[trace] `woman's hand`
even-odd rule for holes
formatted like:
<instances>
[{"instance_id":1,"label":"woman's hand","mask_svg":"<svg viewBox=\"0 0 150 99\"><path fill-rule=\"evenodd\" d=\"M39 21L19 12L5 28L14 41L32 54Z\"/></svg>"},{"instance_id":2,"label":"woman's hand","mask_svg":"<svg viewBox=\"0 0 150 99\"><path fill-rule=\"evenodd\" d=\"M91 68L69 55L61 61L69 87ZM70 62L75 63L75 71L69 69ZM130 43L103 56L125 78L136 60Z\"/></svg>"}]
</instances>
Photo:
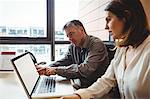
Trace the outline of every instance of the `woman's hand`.
<instances>
[{"instance_id":1,"label":"woman's hand","mask_svg":"<svg viewBox=\"0 0 150 99\"><path fill-rule=\"evenodd\" d=\"M81 99L79 95L73 94L75 95L70 95L61 97L60 99Z\"/></svg>"}]
</instances>

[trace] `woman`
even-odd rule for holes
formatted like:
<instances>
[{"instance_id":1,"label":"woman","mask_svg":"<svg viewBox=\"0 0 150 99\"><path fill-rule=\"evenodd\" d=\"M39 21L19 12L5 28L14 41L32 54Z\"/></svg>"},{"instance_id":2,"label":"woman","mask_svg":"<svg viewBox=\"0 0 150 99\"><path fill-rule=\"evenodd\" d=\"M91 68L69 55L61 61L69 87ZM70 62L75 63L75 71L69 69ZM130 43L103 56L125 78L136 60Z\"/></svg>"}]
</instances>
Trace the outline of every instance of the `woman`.
<instances>
[{"instance_id":1,"label":"woman","mask_svg":"<svg viewBox=\"0 0 150 99\"><path fill-rule=\"evenodd\" d=\"M115 54L114 59L112 60L110 65L104 75L100 78L91 86L85 89L81 89L77 91L76 91L74 95L66 96L62 99L95 99L103 97L106 94L110 91L113 86L114 88L117 84L118 85L121 98L124 99L150 99L150 46L150 31L148 27L148 22L146 18L146 15L143 8L141 3L140 0L114 0L109 3L105 10L107 14L106 21L107 21L106 28L110 32L112 33L113 38L117 41L116 46L117 44L117 50Z\"/></svg>"}]
</instances>

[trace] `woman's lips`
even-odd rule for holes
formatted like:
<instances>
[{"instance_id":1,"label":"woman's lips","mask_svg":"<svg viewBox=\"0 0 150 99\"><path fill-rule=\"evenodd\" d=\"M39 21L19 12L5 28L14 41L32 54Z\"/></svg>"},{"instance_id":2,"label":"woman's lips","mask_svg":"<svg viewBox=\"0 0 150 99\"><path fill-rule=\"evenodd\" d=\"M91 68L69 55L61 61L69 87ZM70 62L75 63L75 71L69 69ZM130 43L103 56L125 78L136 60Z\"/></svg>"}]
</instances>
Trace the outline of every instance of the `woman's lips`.
<instances>
[{"instance_id":1,"label":"woman's lips","mask_svg":"<svg viewBox=\"0 0 150 99\"><path fill-rule=\"evenodd\" d=\"M112 35L112 31L109 31L109 34Z\"/></svg>"}]
</instances>

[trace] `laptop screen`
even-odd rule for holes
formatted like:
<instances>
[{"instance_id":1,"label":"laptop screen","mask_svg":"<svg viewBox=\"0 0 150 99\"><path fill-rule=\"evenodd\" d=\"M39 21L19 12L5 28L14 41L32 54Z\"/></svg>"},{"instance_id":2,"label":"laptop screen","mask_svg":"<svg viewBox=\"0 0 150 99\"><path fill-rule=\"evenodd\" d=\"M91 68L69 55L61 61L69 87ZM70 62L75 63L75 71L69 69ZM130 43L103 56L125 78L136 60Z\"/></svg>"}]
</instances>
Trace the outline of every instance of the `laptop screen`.
<instances>
[{"instance_id":1,"label":"laptop screen","mask_svg":"<svg viewBox=\"0 0 150 99\"><path fill-rule=\"evenodd\" d=\"M21 77L25 85L26 86L29 93L30 94L31 94L34 87L39 77L39 75L36 69L32 59L31 58L30 54L28 53L25 54L20 57L17 57L13 59L12 60L12 61L15 66L17 70L17 71Z\"/></svg>"}]
</instances>

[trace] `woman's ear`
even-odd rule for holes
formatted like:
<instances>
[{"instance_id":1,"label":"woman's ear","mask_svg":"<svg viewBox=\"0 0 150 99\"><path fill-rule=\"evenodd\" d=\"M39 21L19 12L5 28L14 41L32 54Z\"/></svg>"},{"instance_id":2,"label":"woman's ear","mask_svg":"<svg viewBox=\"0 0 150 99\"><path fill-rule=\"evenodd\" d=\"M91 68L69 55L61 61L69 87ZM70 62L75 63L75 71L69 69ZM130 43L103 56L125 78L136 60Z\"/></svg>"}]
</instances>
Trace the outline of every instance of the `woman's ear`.
<instances>
[{"instance_id":1,"label":"woman's ear","mask_svg":"<svg viewBox=\"0 0 150 99\"><path fill-rule=\"evenodd\" d=\"M124 16L123 20L125 23L129 21L131 18L131 13L127 10L124 11Z\"/></svg>"},{"instance_id":2,"label":"woman's ear","mask_svg":"<svg viewBox=\"0 0 150 99\"><path fill-rule=\"evenodd\" d=\"M128 30L131 25L132 19L131 21L132 16L131 18L131 12L130 12L127 10L125 10L124 13L123 21L124 23L124 32L128 31Z\"/></svg>"}]
</instances>

